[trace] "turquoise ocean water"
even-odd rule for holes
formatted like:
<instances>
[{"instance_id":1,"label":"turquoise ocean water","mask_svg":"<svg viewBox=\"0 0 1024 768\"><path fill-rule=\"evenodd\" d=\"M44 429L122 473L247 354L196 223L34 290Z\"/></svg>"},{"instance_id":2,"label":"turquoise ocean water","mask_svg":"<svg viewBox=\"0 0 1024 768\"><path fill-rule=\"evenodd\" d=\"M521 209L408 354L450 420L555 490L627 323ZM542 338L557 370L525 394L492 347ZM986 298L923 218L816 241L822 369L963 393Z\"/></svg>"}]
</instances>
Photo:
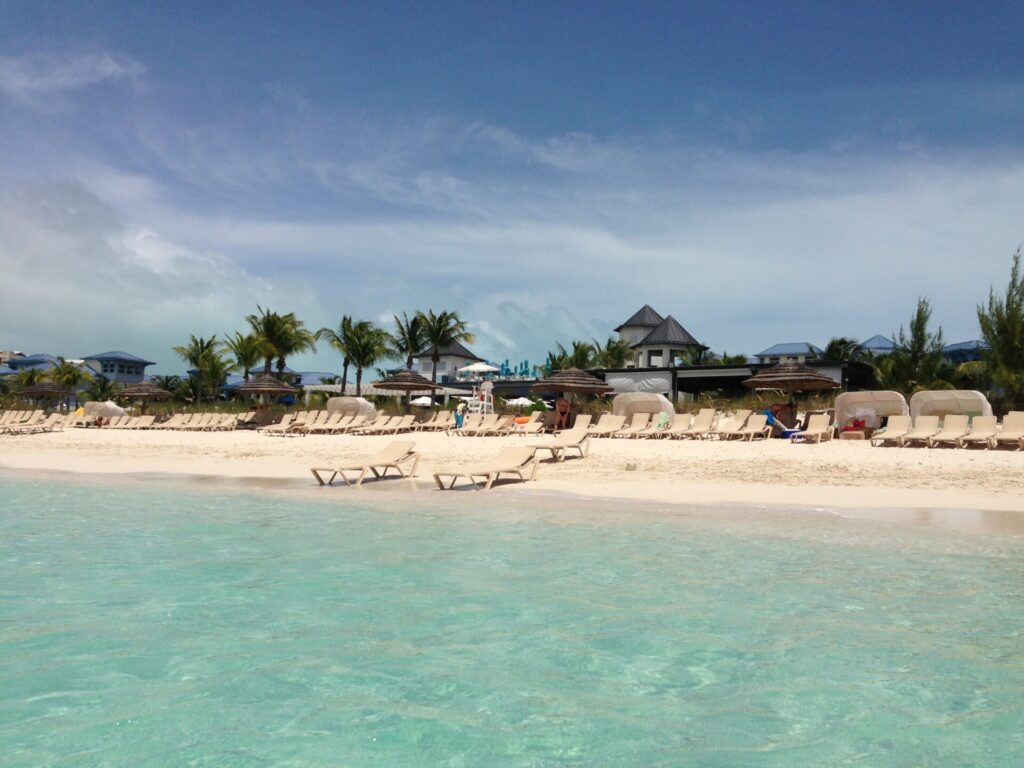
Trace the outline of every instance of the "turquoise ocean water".
<instances>
[{"instance_id":1,"label":"turquoise ocean water","mask_svg":"<svg viewBox=\"0 0 1024 768\"><path fill-rule=\"evenodd\" d=\"M139 483L112 485L43 482L5 477L0 526L0 766L1024 766L1024 540L761 510L631 510L557 499L515 500L505 494L399 495L331 489L315 497Z\"/></svg>"}]
</instances>

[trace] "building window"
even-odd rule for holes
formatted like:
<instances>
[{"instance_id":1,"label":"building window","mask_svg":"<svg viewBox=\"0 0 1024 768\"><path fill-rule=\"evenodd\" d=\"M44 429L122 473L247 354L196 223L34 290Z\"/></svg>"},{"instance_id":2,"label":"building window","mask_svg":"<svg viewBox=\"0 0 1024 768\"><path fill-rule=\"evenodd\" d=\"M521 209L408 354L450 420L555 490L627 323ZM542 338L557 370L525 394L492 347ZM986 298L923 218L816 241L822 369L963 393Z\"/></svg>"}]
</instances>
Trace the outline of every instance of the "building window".
<instances>
[{"instance_id":1,"label":"building window","mask_svg":"<svg viewBox=\"0 0 1024 768\"><path fill-rule=\"evenodd\" d=\"M125 373L125 368L123 363L119 363L117 366L117 372L121 374Z\"/></svg>"},{"instance_id":2,"label":"building window","mask_svg":"<svg viewBox=\"0 0 1024 768\"><path fill-rule=\"evenodd\" d=\"M102 373L114 373L114 363L102 363Z\"/></svg>"},{"instance_id":3,"label":"building window","mask_svg":"<svg viewBox=\"0 0 1024 768\"><path fill-rule=\"evenodd\" d=\"M447 370L447 362L443 361L439 361L438 364L437 368L438 372L443 372Z\"/></svg>"}]
</instances>

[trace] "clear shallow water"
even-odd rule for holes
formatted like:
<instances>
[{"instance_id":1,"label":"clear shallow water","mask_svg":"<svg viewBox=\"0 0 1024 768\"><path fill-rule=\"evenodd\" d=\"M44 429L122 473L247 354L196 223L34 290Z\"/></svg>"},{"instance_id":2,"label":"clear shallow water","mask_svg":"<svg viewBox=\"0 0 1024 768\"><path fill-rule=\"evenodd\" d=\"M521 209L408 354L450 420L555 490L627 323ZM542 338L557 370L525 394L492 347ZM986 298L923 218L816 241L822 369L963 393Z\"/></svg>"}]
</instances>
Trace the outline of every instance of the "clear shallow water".
<instances>
[{"instance_id":1,"label":"clear shallow water","mask_svg":"<svg viewBox=\"0 0 1024 768\"><path fill-rule=\"evenodd\" d=\"M508 509L498 496L455 494L452 508L379 500L339 488L315 500L166 487L50 484L4 478L0 532L0 765L676 766L1012 766L1024 762L1024 541L806 516L657 512L639 516L552 499L539 509Z\"/></svg>"}]
</instances>

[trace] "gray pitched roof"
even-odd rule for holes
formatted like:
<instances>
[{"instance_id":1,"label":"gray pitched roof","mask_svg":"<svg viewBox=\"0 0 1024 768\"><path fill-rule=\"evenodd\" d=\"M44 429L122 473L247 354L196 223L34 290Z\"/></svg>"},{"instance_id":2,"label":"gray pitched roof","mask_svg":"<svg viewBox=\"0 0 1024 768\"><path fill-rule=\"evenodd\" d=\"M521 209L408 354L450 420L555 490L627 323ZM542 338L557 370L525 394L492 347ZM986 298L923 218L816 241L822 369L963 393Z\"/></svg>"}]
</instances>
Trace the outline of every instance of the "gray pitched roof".
<instances>
[{"instance_id":1,"label":"gray pitched roof","mask_svg":"<svg viewBox=\"0 0 1024 768\"><path fill-rule=\"evenodd\" d=\"M99 360L113 360L125 362L140 363L146 366L155 364L154 362L145 360L139 357L120 351L111 351L103 353L86 356L84 359L88 360L92 359Z\"/></svg>"},{"instance_id":2,"label":"gray pitched roof","mask_svg":"<svg viewBox=\"0 0 1024 768\"><path fill-rule=\"evenodd\" d=\"M647 327L654 328L663 322L663 318L650 305L646 304L626 321L613 330L618 333L622 328L631 327Z\"/></svg>"},{"instance_id":3,"label":"gray pitched roof","mask_svg":"<svg viewBox=\"0 0 1024 768\"><path fill-rule=\"evenodd\" d=\"M682 346L703 346L670 315L663 320L642 340L633 347L659 344L659 345Z\"/></svg>"},{"instance_id":4,"label":"gray pitched roof","mask_svg":"<svg viewBox=\"0 0 1024 768\"><path fill-rule=\"evenodd\" d=\"M455 342L451 344L440 348L439 353L440 356L454 356L476 361L485 362L484 359L477 356L459 342ZM417 358L431 356L431 348L428 346L416 355Z\"/></svg>"},{"instance_id":5,"label":"gray pitched roof","mask_svg":"<svg viewBox=\"0 0 1024 768\"><path fill-rule=\"evenodd\" d=\"M824 354L823 350L814 345L807 342L799 342L795 343L783 343L774 345L767 349L757 353L756 357L792 356L801 355L815 355L820 357Z\"/></svg>"}]
</instances>

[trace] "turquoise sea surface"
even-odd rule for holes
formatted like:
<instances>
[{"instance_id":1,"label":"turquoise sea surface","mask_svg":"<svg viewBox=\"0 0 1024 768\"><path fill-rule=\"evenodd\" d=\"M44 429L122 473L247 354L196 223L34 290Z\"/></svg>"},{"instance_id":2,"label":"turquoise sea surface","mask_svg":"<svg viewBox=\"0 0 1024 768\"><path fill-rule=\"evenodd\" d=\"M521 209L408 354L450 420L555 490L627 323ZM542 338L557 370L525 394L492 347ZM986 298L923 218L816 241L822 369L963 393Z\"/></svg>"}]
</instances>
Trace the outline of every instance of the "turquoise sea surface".
<instances>
[{"instance_id":1,"label":"turquoise sea surface","mask_svg":"<svg viewBox=\"0 0 1024 768\"><path fill-rule=\"evenodd\" d=\"M1024 539L863 521L785 510L614 507L585 501L500 494L383 494L331 488L314 495L133 482L106 485L3 477L0 525L0 766L944 766L1024 766Z\"/></svg>"}]
</instances>

